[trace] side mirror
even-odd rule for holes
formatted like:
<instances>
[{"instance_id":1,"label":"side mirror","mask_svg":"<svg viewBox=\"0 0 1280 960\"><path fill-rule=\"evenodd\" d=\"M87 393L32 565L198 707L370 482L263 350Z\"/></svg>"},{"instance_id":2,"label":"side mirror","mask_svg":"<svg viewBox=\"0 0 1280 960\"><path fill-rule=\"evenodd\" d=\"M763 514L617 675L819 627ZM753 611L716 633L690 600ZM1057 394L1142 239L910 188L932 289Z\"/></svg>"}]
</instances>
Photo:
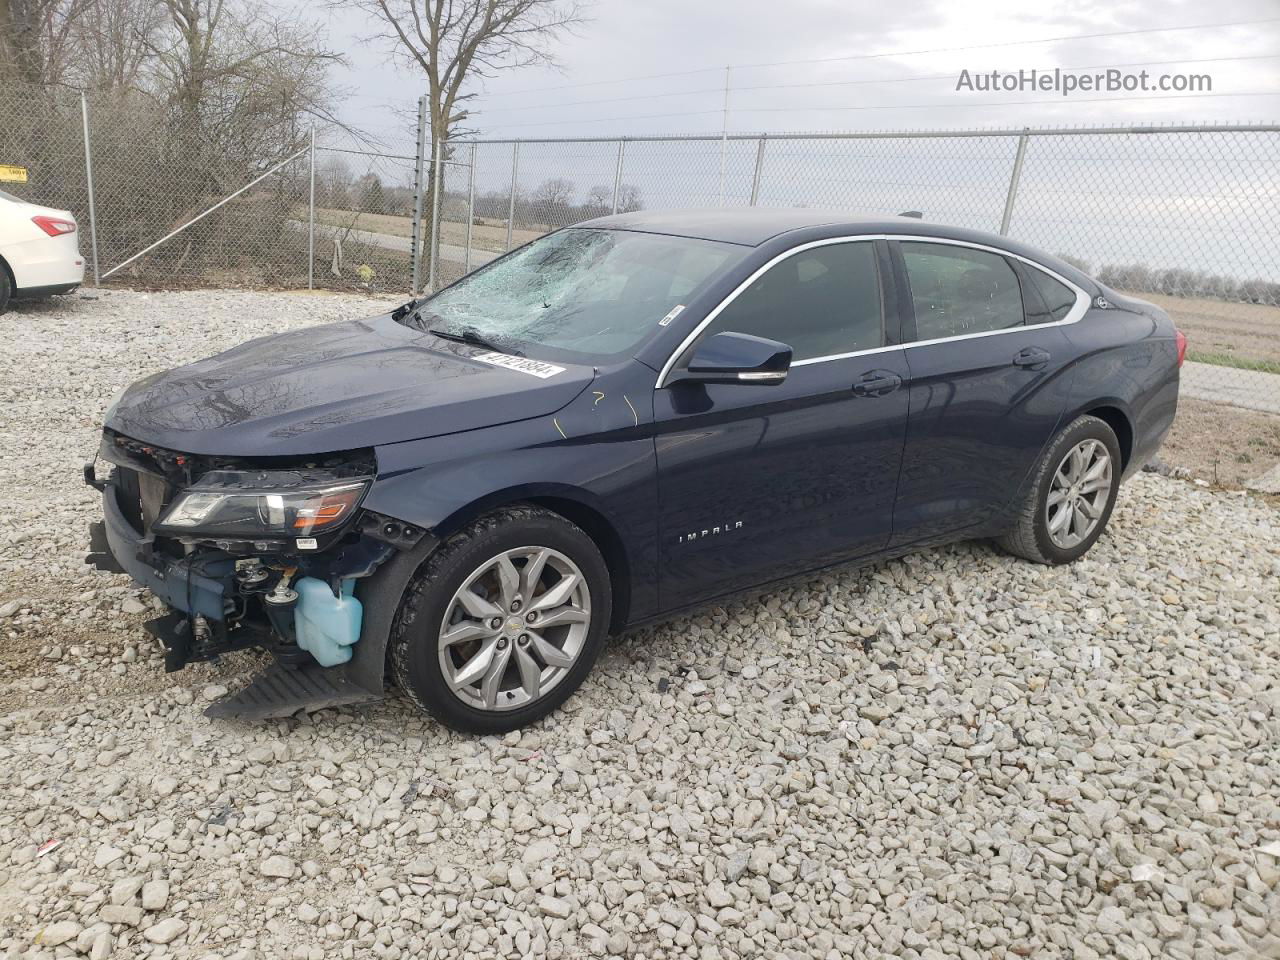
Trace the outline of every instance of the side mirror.
<instances>
[{"instance_id":1,"label":"side mirror","mask_svg":"<svg viewBox=\"0 0 1280 960\"><path fill-rule=\"evenodd\" d=\"M735 383L780 384L785 380L791 363L792 347L780 342L747 334L721 331L698 344L680 380L704 383Z\"/></svg>"}]
</instances>

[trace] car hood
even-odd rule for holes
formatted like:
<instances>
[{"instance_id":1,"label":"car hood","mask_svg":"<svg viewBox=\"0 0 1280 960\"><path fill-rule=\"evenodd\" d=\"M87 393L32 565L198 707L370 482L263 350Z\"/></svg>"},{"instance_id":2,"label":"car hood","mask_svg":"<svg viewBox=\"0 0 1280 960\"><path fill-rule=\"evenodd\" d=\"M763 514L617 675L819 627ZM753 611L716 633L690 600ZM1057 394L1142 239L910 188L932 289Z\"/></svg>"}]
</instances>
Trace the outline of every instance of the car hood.
<instances>
[{"instance_id":1,"label":"car hood","mask_svg":"<svg viewBox=\"0 0 1280 960\"><path fill-rule=\"evenodd\" d=\"M469 345L451 342L404 326L387 316L320 326L259 338L210 358L148 377L127 388L108 411L105 426L136 440L194 454L253 457L316 454L426 438L552 414L577 396L594 379L594 368L562 364L548 365L537 374L498 365L521 361Z\"/></svg>"}]
</instances>

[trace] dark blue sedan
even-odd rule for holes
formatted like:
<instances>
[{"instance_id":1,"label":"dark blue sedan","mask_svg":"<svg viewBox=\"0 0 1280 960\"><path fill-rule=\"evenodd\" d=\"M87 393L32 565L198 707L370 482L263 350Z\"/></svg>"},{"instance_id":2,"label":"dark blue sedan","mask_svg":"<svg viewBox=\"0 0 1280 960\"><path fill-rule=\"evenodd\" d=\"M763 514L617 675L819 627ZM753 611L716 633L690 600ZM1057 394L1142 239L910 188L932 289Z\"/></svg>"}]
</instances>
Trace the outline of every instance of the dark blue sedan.
<instances>
[{"instance_id":1,"label":"dark blue sedan","mask_svg":"<svg viewBox=\"0 0 1280 960\"><path fill-rule=\"evenodd\" d=\"M209 708L212 715L270 716L382 697L387 666L407 695L454 729L491 733L523 726L557 707L585 679L607 636L734 592L848 561L864 562L960 538L993 538L1008 552L1042 564L1075 561L1103 534L1123 480L1154 454L1174 419L1185 340L1159 307L1111 291L1063 261L1005 238L903 218L857 219L811 211L720 210L708 212L641 212L596 220L537 239L432 296L383 316L274 335L132 385L109 410L99 456L115 467L104 479L90 463L85 477L103 491L105 518L91 527L91 561L147 584L170 608L147 627L164 643L169 670L248 646L267 649L275 661L250 687Z\"/></svg>"}]
</instances>

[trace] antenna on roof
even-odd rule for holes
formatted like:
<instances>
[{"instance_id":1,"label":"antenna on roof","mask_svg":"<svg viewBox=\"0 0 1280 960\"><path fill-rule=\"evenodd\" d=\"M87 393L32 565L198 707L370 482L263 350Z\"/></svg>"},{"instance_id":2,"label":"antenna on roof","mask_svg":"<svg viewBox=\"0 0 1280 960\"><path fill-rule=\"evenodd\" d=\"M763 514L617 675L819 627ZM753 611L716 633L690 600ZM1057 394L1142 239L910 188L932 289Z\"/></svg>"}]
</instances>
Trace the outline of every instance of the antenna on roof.
<instances>
[{"instance_id":1,"label":"antenna on roof","mask_svg":"<svg viewBox=\"0 0 1280 960\"><path fill-rule=\"evenodd\" d=\"M900 213L899 216L904 217L918 219L923 219L923 212L916 210L909 210Z\"/></svg>"}]
</instances>

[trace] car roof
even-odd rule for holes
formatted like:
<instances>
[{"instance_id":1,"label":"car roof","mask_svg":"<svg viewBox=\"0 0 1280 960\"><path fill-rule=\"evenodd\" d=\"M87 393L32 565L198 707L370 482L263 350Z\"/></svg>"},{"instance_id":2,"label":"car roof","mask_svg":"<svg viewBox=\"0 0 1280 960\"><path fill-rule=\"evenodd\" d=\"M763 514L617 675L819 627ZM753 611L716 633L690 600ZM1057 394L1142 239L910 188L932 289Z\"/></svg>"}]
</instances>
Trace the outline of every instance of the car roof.
<instances>
[{"instance_id":1,"label":"car roof","mask_svg":"<svg viewBox=\"0 0 1280 960\"><path fill-rule=\"evenodd\" d=\"M585 227L648 232L756 246L783 233L806 228L825 226L846 229L852 233L870 233L921 232L943 237L967 238L973 231L923 221L919 218L898 216L860 216L840 209L775 209L751 207L665 210L646 210L602 217L576 224Z\"/></svg>"},{"instance_id":2,"label":"car roof","mask_svg":"<svg viewBox=\"0 0 1280 960\"><path fill-rule=\"evenodd\" d=\"M784 234L803 231L797 242L844 235L883 234L948 239L991 247L1044 264L1081 286L1093 296L1096 284L1078 269L1057 257L1006 236L904 216L860 216L839 209L779 209L738 207L701 209L645 210L596 218L574 225L580 227L635 231L718 241L755 247Z\"/></svg>"}]
</instances>

